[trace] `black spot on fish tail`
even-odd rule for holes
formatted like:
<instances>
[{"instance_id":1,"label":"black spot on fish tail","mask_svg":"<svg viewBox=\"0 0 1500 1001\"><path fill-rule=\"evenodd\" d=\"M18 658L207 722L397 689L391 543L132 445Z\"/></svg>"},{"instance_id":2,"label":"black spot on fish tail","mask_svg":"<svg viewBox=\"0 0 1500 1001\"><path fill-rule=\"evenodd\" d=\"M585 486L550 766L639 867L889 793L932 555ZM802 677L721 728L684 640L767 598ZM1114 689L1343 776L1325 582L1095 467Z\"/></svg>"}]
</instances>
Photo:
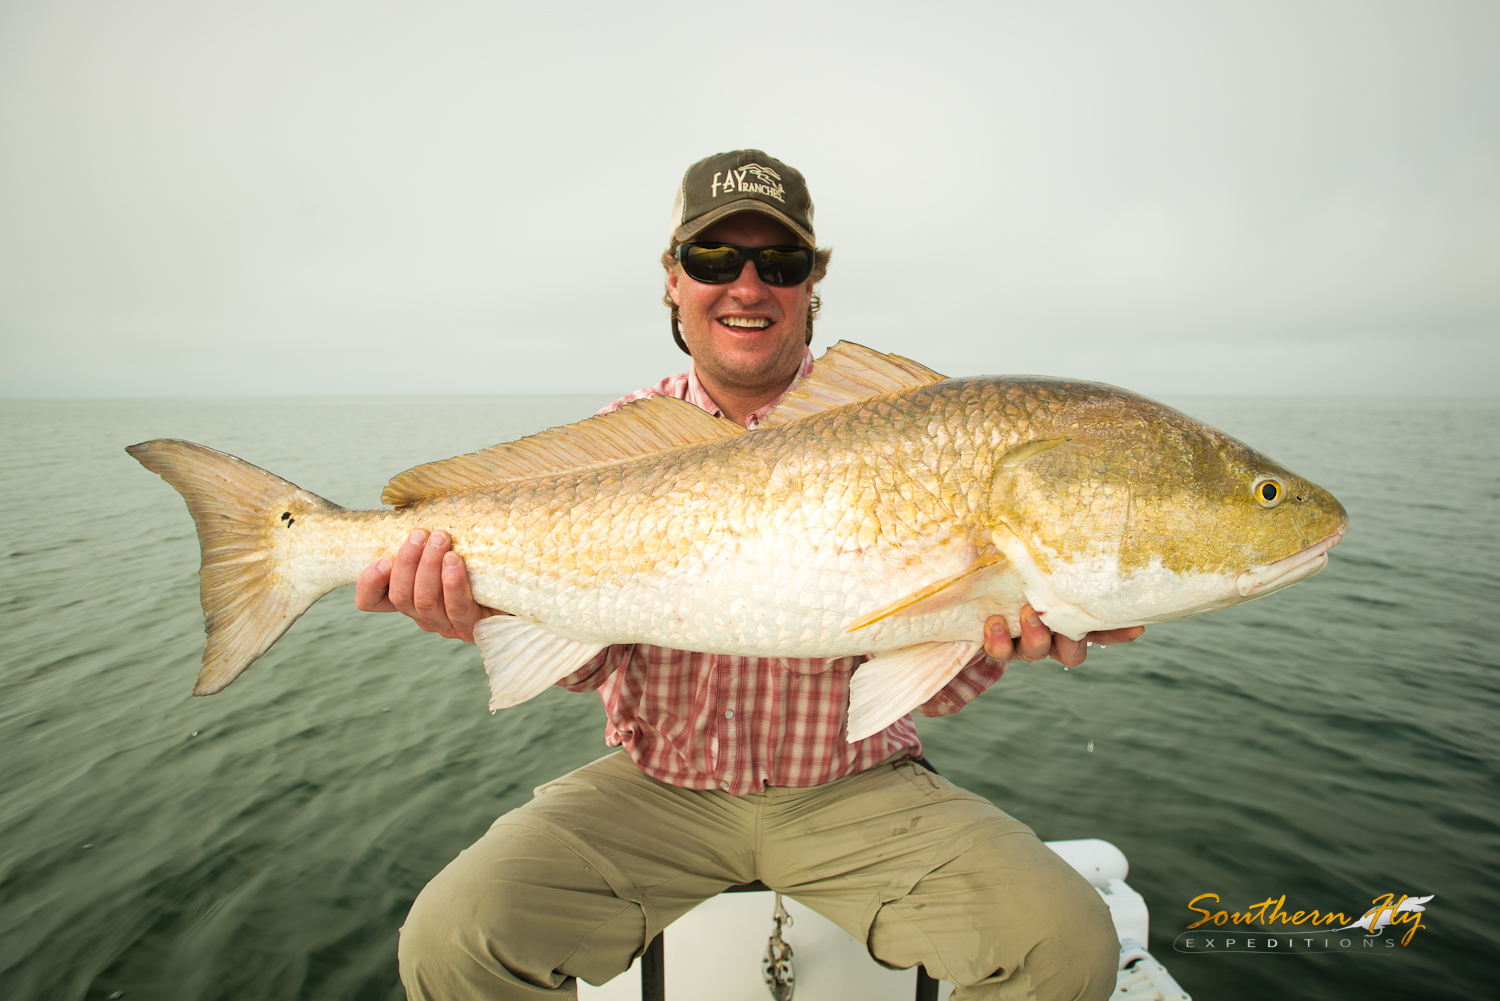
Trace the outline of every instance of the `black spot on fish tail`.
<instances>
[{"instance_id":1,"label":"black spot on fish tail","mask_svg":"<svg viewBox=\"0 0 1500 1001\"><path fill-rule=\"evenodd\" d=\"M286 521L291 518L290 512L283 512L279 520Z\"/></svg>"}]
</instances>

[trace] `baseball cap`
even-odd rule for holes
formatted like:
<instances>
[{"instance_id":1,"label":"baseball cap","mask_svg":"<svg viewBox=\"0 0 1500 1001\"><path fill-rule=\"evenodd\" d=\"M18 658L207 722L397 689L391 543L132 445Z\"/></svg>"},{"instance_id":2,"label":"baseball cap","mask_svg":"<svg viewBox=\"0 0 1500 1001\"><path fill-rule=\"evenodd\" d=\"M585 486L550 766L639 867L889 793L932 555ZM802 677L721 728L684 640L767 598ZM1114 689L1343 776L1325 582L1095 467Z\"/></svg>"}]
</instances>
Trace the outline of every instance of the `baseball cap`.
<instances>
[{"instance_id":1,"label":"baseball cap","mask_svg":"<svg viewBox=\"0 0 1500 1001\"><path fill-rule=\"evenodd\" d=\"M808 247L816 248L813 221L814 207L801 172L759 150L747 149L717 154L700 160L687 169L674 200L671 235L679 242L686 242L721 219L738 212L755 211L771 216L789 227Z\"/></svg>"}]
</instances>

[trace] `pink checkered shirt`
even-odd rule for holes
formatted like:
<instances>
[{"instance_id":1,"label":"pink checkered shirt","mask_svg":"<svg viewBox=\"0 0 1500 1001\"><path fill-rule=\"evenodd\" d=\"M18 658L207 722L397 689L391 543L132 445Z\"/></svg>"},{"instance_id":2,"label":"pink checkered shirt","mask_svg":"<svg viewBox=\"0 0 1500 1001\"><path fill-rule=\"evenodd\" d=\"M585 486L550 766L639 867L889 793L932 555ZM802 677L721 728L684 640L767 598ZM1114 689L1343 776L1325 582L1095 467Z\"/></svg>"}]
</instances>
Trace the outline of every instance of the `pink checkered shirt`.
<instances>
[{"instance_id":1,"label":"pink checkered shirt","mask_svg":"<svg viewBox=\"0 0 1500 1001\"><path fill-rule=\"evenodd\" d=\"M923 749L909 714L879 733L850 745L844 737L850 677L866 657L827 659L767 659L689 652L642 644L612 645L558 684L573 691L597 691L607 713L606 745L625 747L637 765L654 778L686 789L720 789L736 796L759 791L770 785L801 787L821 784L871 767L903 750L920 757ZM998 680L1004 670L981 653L917 712L936 717L958 711ZM685 399L717 417L722 413L692 370L630 394L601 409L601 414L647 396L662 395ZM812 369L813 355L807 350L797 379ZM774 406L774 402L751 415L752 426Z\"/></svg>"}]
</instances>

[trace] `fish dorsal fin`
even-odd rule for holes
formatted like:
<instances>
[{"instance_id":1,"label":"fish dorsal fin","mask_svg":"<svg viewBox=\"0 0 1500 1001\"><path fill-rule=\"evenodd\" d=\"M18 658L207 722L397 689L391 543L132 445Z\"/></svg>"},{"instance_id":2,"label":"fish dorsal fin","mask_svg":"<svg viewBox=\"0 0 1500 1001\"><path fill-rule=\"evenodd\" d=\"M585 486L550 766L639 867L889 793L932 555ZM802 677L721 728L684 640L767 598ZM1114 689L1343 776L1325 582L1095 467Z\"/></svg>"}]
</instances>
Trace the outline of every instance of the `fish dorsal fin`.
<instances>
[{"instance_id":1,"label":"fish dorsal fin","mask_svg":"<svg viewBox=\"0 0 1500 1001\"><path fill-rule=\"evenodd\" d=\"M666 396L652 396L633 402L617 410L570 425L553 428L516 441L494 445L477 452L417 466L393 477L382 494L383 502L399 508L429 498L492 486L516 480L562 474L607 466L673 448L747 432L732 421L715 417L686 401Z\"/></svg>"},{"instance_id":2,"label":"fish dorsal fin","mask_svg":"<svg viewBox=\"0 0 1500 1001\"><path fill-rule=\"evenodd\" d=\"M770 427L790 423L823 411L889 392L920 387L945 380L945 376L903 356L882 353L853 342L839 341L827 350L815 363L809 374L780 401L760 423L759 427Z\"/></svg>"}]
</instances>

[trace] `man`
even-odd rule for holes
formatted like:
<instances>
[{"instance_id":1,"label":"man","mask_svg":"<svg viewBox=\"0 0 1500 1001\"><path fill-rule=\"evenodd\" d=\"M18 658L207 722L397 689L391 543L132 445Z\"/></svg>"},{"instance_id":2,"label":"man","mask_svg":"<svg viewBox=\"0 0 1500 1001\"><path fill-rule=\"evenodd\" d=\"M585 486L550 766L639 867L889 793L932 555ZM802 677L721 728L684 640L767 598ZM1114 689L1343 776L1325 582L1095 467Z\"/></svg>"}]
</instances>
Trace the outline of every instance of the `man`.
<instances>
[{"instance_id":1,"label":"man","mask_svg":"<svg viewBox=\"0 0 1500 1001\"><path fill-rule=\"evenodd\" d=\"M824 660L756 659L693 653L632 644L610 647L559 683L575 691L598 690L608 714L607 743L623 749L537 790L534 800L500 819L422 891L401 932L402 981L411 999L524 998L571 995L575 976L598 984L623 971L663 927L724 887L757 879L808 904L865 942L875 959L897 968L923 964L933 976L958 984L954 999L1103 998L1113 991L1118 944L1106 909L1095 892L1018 821L913 763L922 750L909 716L852 745L842 730L850 676L863 658ZM689 168L680 189L666 266L674 336L693 359L690 370L606 407L651 394L675 395L743 426L753 426L810 366L815 287L829 256L816 250L810 198L800 173L755 149L709 157ZM474 604L462 562L441 530L414 533L395 558L368 567L356 589L360 609L406 613L427 630L469 641L478 620L497 611ZM996 615L983 624L984 650L919 711L930 716L957 711L999 679L1011 657L1082 663L1086 644L1051 635L1029 607L1022 609L1022 636L1013 645L1006 622ZM1137 628L1090 636L1095 642L1125 642L1141 633Z\"/></svg>"}]
</instances>

